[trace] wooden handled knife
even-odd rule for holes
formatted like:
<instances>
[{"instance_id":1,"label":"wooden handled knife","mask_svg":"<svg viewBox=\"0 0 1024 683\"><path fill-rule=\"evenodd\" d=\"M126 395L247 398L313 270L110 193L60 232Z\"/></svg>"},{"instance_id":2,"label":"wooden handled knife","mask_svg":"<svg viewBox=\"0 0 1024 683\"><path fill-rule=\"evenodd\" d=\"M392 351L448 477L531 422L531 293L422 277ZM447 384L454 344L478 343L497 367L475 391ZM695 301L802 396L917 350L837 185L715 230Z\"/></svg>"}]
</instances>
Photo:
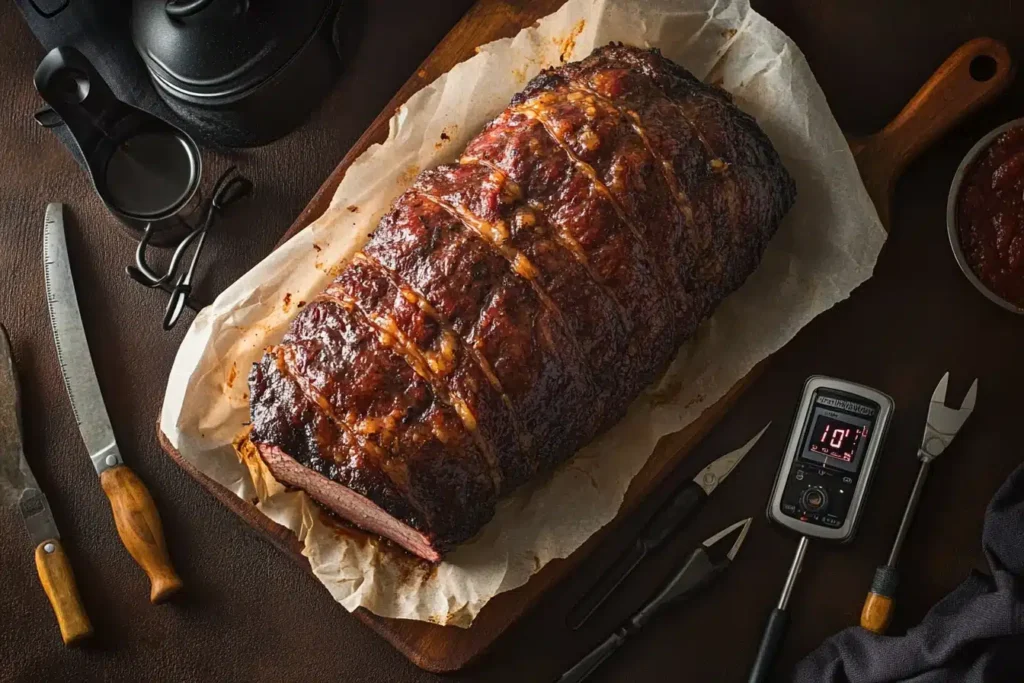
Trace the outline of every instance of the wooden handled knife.
<instances>
[{"instance_id":1,"label":"wooden handled knife","mask_svg":"<svg viewBox=\"0 0 1024 683\"><path fill-rule=\"evenodd\" d=\"M74 645L92 634L92 627L80 599L73 573L60 541L60 537L47 501L30 469L23 451L20 416L20 391L9 340L5 329L0 325L0 500L6 503L17 503L35 550L35 561L40 581L55 613L65 645Z\"/></svg>"},{"instance_id":2,"label":"wooden handled knife","mask_svg":"<svg viewBox=\"0 0 1024 683\"><path fill-rule=\"evenodd\" d=\"M64 229L62 204L51 203L47 206L44 230L44 254L46 294L60 367L80 431L104 491L110 502L117 530L124 545L151 580L151 602L160 603L178 591L182 584L170 561L158 512L149 491L131 469L124 465L102 396L91 357L80 313L69 261Z\"/></svg>"}]
</instances>

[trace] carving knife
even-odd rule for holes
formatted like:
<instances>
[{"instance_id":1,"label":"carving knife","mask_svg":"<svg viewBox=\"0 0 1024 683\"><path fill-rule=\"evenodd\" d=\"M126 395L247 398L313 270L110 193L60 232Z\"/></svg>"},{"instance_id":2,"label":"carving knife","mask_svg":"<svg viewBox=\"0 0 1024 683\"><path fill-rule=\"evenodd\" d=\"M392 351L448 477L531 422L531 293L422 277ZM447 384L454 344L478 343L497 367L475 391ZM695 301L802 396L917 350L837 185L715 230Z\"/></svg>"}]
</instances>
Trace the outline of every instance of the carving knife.
<instances>
[{"instance_id":1,"label":"carving knife","mask_svg":"<svg viewBox=\"0 0 1024 683\"><path fill-rule=\"evenodd\" d=\"M159 516L149 491L133 471L124 465L104 403L92 361L80 313L68 257L61 204L52 203L47 206L44 227L44 253L46 294L60 367L82 437L103 489L110 502L117 530L124 546L149 577L151 584L150 600L154 603L162 602L178 591L182 584L170 562Z\"/></svg>"},{"instance_id":2,"label":"carving knife","mask_svg":"<svg viewBox=\"0 0 1024 683\"><path fill-rule=\"evenodd\" d=\"M633 544L601 577L570 611L565 623L573 630L580 628L649 553L662 545L670 536L681 528L703 505L711 494L753 447L767 429L767 425L741 448L721 456L699 472L694 479L683 486L656 512Z\"/></svg>"},{"instance_id":3,"label":"carving knife","mask_svg":"<svg viewBox=\"0 0 1024 683\"><path fill-rule=\"evenodd\" d=\"M64 643L68 645L75 645L92 633L92 627L80 599L71 566L60 541L60 537L47 501L31 471L24 454L21 435L20 391L7 331L0 324L0 501L17 501L30 539L35 546L35 562L40 581L55 613Z\"/></svg>"}]
</instances>

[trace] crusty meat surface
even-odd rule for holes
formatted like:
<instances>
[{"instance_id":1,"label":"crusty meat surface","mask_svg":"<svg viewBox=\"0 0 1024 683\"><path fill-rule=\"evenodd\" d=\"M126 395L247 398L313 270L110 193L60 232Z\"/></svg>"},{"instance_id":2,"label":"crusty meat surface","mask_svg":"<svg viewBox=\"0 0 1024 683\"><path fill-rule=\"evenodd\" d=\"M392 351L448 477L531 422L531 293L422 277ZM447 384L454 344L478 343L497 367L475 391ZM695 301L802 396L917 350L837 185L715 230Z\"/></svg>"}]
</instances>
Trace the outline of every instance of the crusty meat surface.
<instances>
[{"instance_id":1,"label":"crusty meat surface","mask_svg":"<svg viewBox=\"0 0 1024 683\"><path fill-rule=\"evenodd\" d=\"M580 61L542 72L469 144L458 162L423 172L380 223L366 246L317 299L303 309L281 344L270 347L250 375L252 441L277 480L303 490L338 515L431 561L475 534L493 514L498 499L540 472L554 467L619 419L641 390L656 379L703 319L749 276L795 197L795 186L763 131L719 89L704 84L657 52L612 44Z\"/></svg>"}]
</instances>

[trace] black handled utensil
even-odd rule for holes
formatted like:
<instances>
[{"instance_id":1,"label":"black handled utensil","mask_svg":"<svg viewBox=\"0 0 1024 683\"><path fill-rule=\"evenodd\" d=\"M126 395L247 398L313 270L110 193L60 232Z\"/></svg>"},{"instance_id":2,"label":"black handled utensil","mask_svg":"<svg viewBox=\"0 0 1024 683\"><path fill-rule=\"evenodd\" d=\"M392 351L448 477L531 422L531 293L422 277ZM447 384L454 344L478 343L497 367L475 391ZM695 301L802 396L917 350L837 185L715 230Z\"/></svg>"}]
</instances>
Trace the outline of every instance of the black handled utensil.
<instances>
[{"instance_id":1,"label":"black handled utensil","mask_svg":"<svg viewBox=\"0 0 1024 683\"><path fill-rule=\"evenodd\" d=\"M629 549L609 567L573 608L567 617L566 624L573 630L580 628L597 610L648 554L660 547L668 538L682 527L703 505L709 496L739 463L758 441L768 425L741 448L721 456L699 472L693 479L678 490L655 514Z\"/></svg>"},{"instance_id":2,"label":"black handled utensil","mask_svg":"<svg viewBox=\"0 0 1024 683\"><path fill-rule=\"evenodd\" d=\"M788 627L789 618L787 610L790 597L801 568L809 540L808 536L801 536L798 546L777 605L772 611L766 624L758 650L748 678L748 683L763 683L767 679L776 655Z\"/></svg>"},{"instance_id":3,"label":"black handled utensil","mask_svg":"<svg viewBox=\"0 0 1024 683\"><path fill-rule=\"evenodd\" d=\"M579 683L585 680L631 636L643 628L652 618L670 605L678 604L698 593L724 572L731 564L745 538L752 519L747 518L728 527L704 541L687 559L681 568L656 595L605 640L558 679L557 683Z\"/></svg>"}]
</instances>

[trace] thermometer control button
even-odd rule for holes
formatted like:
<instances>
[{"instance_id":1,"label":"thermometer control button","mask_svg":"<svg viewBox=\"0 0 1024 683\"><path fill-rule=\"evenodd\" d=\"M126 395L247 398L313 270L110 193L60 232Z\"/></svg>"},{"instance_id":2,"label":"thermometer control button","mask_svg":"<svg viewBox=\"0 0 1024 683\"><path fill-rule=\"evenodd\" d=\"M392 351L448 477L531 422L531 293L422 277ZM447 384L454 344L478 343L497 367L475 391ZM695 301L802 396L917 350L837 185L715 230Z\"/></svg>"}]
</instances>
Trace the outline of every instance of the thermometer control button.
<instances>
[{"instance_id":1,"label":"thermometer control button","mask_svg":"<svg viewBox=\"0 0 1024 683\"><path fill-rule=\"evenodd\" d=\"M818 512L824 509L828 501L827 495L823 489L816 487L812 487L805 490L802 494L800 500L801 506L806 510L810 512Z\"/></svg>"}]
</instances>

